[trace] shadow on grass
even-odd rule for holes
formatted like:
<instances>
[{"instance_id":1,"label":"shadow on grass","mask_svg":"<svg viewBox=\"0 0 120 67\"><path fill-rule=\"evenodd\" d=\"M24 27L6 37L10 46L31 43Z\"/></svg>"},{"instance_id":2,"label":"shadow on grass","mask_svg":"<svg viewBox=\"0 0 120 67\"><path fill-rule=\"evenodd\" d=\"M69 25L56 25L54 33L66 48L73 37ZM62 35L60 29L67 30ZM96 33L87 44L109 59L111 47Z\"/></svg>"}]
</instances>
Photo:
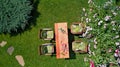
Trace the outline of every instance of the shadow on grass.
<instances>
[{"instance_id":1,"label":"shadow on grass","mask_svg":"<svg viewBox=\"0 0 120 67\"><path fill-rule=\"evenodd\" d=\"M116 3L119 7L120 5L120 0L116 0Z\"/></svg>"},{"instance_id":2,"label":"shadow on grass","mask_svg":"<svg viewBox=\"0 0 120 67\"><path fill-rule=\"evenodd\" d=\"M69 55L70 53L70 58L65 59L67 60L72 59L76 59L76 55L72 49L72 43L74 40L74 36L71 32L69 28L68 30L68 34L69 44L69 53L70 51Z\"/></svg>"},{"instance_id":3,"label":"shadow on grass","mask_svg":"<svg viewBox=\"0 0 120 67\"><path fill-rule=\"evenodd\" d=\"M35 26L36 25L37 17L39 17L41 14L37 11L38 7L38 5L40 2L40 0L31 0L31 5L33 5L33 8L30 15L31 17L28 21L28 23L23 31L20 27L20 29L17 29L17 32L13 31L9 34L12 36L16 36L16 35L24 33L26 31L31 30L31 26Z\"/></svg>"}]
</instances>

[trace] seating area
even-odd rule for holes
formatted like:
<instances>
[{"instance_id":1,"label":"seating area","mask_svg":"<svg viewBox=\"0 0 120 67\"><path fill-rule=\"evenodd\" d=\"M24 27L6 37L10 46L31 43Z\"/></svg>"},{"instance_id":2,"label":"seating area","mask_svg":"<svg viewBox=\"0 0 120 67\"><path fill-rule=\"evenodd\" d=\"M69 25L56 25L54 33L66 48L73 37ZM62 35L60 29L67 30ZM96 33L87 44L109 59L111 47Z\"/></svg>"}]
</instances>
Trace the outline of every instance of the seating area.
<instances>
[{"instance_id":1,"label":"seating area","mask_svg":"<svg viewBox=\"0 0 120 67\"><path fill-rule=\"evenodd\" d=\"M0 58L1 62L0 63L0 67L12 67L120 67L120 0L66 0L29 0L31 1L25 0L13 0L15 1L9 0L1 0L1 10L0 31Z\"/></svg>"},{"instance_id":2,"label":"seating area","mask_svg":"<svg viewBox=\"0 0 120 67\"><path fill-rule=\"evenodd\" d=\"M75 54L86 54L88 53L90 55L94 55L95 57L95 53L93 52L91 52L90 47L90 43L89 45L85 39L84 41L84 37L89 39L90 38L94 37L90 34L88 35L86 32L92 29L89 27L85 27L87 26L83 23L79 22L75 22L71 24L70 29L70 31L67 25L67 22L58 22L60 23L55 23L54 26L54 32L53 29L49 28L44 28L40 30L39 37L44 40L49 40L50 42L51 43L47 43L40 45L38 49L39 55L55 55L57 59L62 59L71 58L71 56L69 56L73 53L69 52L72 50ZM72 42L69 42L70 36L69 37L70 32L72 36L75 36L79 38L80 39L72 40ZM94 67L95 66L95 62L93 60L89 59L86 60L90 60L90 67ZM112 63L110 63L109 66L110 67L118 66L116 64ZM104 66L108 66L105 64L101 64L103 65L97 65L98 67L101 66L99 67ZM94 43L96 44L96 39L94 39ZM94 46L95 50L97 48L95 44ZM51 40L54 40L54 42L51 42ZM70 49L70 46L72 46L72 49ZM110 52L111 52L111 50L107 51Z\"/></svg>"},{"instance_id":3,"label":"seating area","mask_svg":"<svg viewBox=\"0 0 120 67\"><path fill-rule=\"evenodd\" d=\"M69 48L70 45L68 41L69 41L68 29L67 22L59 22L61 23L56 23L54 24L55 32L50 28L46 28L40 29L39 33L39 37L44 40L50 40L50 43L46 43L39 46L38 49L39 55L50 55L55 54L57 59L62 58L70 58L70 49L69 51L70 46ZM72 51L74 51L76 53L87 53L88 51L88 46L87 42L86 42L83 40L76 40L72 42ZM77 22L73 22L75 23L71 24L71 31L69 32L73 33L71 34L75 36L77 35L75 34L80 35L84 33L86 29L86 25L83 23ZM53 39L55 39L55 44L51 43L52 38ZM55 37L54 35L55 33ZM56 47L56 51L55 49Z\"/></svg>"}]
</instances>

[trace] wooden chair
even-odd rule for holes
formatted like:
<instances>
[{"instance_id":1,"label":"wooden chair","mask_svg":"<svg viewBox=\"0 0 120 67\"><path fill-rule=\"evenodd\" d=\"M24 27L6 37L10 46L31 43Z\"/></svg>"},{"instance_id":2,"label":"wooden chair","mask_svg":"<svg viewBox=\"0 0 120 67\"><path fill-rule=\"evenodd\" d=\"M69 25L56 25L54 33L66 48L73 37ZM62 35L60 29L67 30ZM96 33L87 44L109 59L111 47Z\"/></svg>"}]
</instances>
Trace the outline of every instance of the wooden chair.
<instances>
[{"instance_id":1,"label":"wooden chair","mask_svg":"<svg viewBox=\"0 0 120 67\"><path fill-rule=\"evenodd\" d=\"M43 44L38 47L38 51L39 55L51 55L55 53L55 47L53 43L46 43L44 44Z\"/></svg>"},{"instance_id":2,"label":"wooden chair","mask_svg":"<svg viewBox=\"0 0 120 67\"><path fill-rule=\"evenodd\" d=\"M39 30L39 35L38 35L40 39L48 40L52 40L54 37L54 33L52 29L50 28L44 28Z\"/></svg>"},{"instance_id":3,"label":"wooden chair","mask_svg":"<svg viewBox=\"0 0 120 67\"><path fill-rule=\"evenodd\" d=\"M87 53L88 52L88 48L87 43L80 41L73 41L72 44L72 50L76 53Z\"/></svg>"},{"instance_id":4,"label":"wooden chair","mask_svg":"<svg viewBox=\"0 0 120 67\"><path fill-rule=\"evenodd\" d=\"M77 22L75 22L71 24L71 33L74 34L83 34L84 33L86 29L86 25L83 23Z\"/></svg>"}]
</instances>

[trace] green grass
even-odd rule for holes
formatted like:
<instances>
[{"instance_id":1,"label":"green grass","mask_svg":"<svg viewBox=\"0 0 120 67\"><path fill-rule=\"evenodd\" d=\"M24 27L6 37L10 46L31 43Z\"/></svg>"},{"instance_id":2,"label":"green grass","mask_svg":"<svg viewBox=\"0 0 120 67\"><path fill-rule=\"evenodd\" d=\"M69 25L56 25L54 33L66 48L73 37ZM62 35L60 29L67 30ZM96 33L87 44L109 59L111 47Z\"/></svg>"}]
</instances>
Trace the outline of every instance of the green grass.
<instances>
[{"instance_id":1,"label":"green grass","mask_svg":"<svg viewBox=\"0 0 120 67\"><path fill-rule=\"evenodd\" d=\"M66 59L68 60L62 59L56 59L56 57L54 56L39 56L38 53L38 46L47 42L49 42L50 41L45 41L38 38L38 32L40 28L49 27L53 28L54 30L54 23L61 22L68 22L68 26L70 29L70 24L73 22L79 22L80 20L80 16L82 9L82 8L87 6L87 0L39 0L41 1L36 3L38 3L37 7L37 11L41 14L38 14L38 17L34 16L32 17L35 17L36 21L31 20L31 22L35 22L37 24L30 27L32 28L25 31L20 34L13 36L8 35L10 34L0 34L0 41L4 40L8 42L6 46L4 47L0 47L0 67L21 67L17 62L15 58L15 55L22 55L24 57L25 63L25 67L86 67L83 61L84 54L77 54L75 55L75 59ZM11 46L14 46L15 50L11 56L7 54L7 48ZM37 15L37 13L34 14ZM38 0L34 0L36 1Z\"/></svg>"}]
</instances>

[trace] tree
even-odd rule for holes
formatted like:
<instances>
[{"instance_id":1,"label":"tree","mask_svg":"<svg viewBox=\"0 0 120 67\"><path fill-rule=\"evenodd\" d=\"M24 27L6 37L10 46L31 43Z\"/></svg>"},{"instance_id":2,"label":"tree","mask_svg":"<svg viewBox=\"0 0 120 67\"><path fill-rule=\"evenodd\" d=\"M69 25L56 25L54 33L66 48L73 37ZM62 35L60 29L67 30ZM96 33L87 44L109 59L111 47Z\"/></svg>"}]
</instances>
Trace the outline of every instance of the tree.
<instances>
[{"instance_id":1,"label":"tree","mask_svg":"<svg viewBox=\"0 0 120 67\"><path fill-rule=\"evenodd\" d=\"M0 33L11 33L13 31L17 32L19 30L17 29L21 29L24 30L26 25L28 24L28 21L30 17L30 15L32 8L31 2L28 0L1 0L0 3L0 10L1 8L0 13Z\"/></svg>"}]
</instances>

